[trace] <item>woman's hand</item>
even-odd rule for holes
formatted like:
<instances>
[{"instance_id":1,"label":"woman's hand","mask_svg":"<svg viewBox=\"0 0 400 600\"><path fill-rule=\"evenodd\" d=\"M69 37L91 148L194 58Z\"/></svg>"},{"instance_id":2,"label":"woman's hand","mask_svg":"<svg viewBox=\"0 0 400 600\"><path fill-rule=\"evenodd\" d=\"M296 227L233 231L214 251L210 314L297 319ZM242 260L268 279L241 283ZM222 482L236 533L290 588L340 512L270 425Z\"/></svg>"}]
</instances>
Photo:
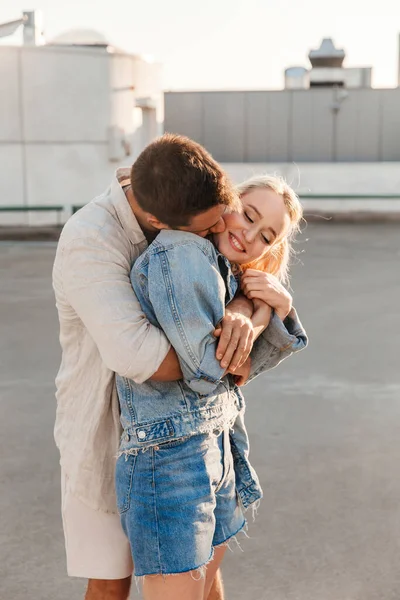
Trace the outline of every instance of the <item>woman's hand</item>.
<instances>
[{"instance_id":1,"label":"woman's hand","mask_svg":"<svg viewBox=\"0 0 400 600\"><path fill-rule=\"evenodd\" d=\"M241 288L246 297L252 300L261 300L270 306L281 320L285 319L289 313L292 307L292 297L275 276L265 272L253 269L247 269L241 279Z\"/></svg>"}]
</instances>

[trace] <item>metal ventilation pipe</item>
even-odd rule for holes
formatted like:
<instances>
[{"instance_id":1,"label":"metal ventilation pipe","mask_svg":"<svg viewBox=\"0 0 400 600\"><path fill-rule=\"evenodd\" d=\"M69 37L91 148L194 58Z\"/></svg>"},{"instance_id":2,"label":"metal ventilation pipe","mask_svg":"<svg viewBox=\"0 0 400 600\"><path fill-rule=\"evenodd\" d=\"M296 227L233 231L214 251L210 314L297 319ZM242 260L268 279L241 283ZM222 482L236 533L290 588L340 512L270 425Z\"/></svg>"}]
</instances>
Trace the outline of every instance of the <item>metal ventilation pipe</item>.
<instances>
[{"instance_id":1,"label":"metal ventilation pipe","mask_svg":"<svg viewBox=\"0 0 400 600\"><path fill-rule=\"evenodd\" d=\"M400 87L400 32L398 35L398 87Z\"/></svg>"},{"instance_id":2,"label":"metal ventilation pipe","mask_svg":"<svg viewBox=\"0 0 400 600\"><path fill-rule=\"evenodd\" d=\"M23 44L29 46L35 46L44 44L43 20L43 16L41 11L36 10L32 11L23 11Z\"/></svg>"}]
</instances>

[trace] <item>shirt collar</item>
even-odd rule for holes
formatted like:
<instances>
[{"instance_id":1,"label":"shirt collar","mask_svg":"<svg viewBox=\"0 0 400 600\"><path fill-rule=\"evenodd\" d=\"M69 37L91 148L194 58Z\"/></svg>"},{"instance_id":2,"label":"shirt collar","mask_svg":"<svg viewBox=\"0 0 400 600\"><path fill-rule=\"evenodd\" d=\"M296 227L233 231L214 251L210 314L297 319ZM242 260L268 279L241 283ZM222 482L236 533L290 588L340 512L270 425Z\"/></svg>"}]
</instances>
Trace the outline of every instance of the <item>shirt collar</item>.
<instances>
[{"instance_id":1,"label":"shirt collar","mask_svg":"<svg viewBox=\"0 0 400 600\"><path fill-rule=\"evenodd\" d=\"M111 199L117 215L123 229L130 240L134 245L146 241L145 236L132 210L126 197L125 193L119 182L130 178L130 168L118 168L116 172L111 184Z\"/></svg>"}]
</instances>

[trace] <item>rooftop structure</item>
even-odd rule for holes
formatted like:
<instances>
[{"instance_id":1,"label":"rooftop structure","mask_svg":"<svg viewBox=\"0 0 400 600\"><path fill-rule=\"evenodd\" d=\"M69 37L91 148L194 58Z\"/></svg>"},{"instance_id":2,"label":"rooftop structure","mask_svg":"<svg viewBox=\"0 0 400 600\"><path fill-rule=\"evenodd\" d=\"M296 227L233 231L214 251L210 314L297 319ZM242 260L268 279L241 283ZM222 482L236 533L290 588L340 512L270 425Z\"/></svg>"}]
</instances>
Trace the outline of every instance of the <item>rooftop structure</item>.
<instances>
[{"instance_id":1,"label":"rooftop structure","mask_svg":"<svg viewBox=\"0 0 400 600\"><path fill-rule=\"evenodd\" d=\"M5 37L21 29L23 34L21 45L0 45L0 160L3 166L0 173L0 192L2 204L29 205L78 205L86 203L95 193L108 185L117 165L130 165L143 148L162 131L163 101L160 65L117 48L101 33L94 30L82 29L68 31L47 42L38 21L38 12L32 11L13 21L0 26L0 36Z\"/></svg>"},{"instance_id":2,"label":"rooftop structure","mask_svg":"<svg viewBox=\"0 0 400 600\"><path fill-rule=\"evenodd\" d=\"M21 28L23 32L23 44L29 46L34 46L44 44L43 17L41 11L33 10L28 11L24 11L20 17L14 20L8 22L0 23L0 38L8 37L14 34L17 30Z\"/></svg>"},{"instance_id":3,"label":"rooftop structure","mask_svg":"<svg viewBox=\"0 0 400 600\"><path fill-rule=\"evenodd\" d=\"M331 38L324 38L319 48L310 51L308 57L311 64L311 69L307 69L303 67L289 67L285 72L285 89L304 89L316 87L343 87L351 89L362 88L371 88L372 67L354 67L348 68L343 66L346 56L345 51L336 47Z\"/></svg>"}]
</instances>

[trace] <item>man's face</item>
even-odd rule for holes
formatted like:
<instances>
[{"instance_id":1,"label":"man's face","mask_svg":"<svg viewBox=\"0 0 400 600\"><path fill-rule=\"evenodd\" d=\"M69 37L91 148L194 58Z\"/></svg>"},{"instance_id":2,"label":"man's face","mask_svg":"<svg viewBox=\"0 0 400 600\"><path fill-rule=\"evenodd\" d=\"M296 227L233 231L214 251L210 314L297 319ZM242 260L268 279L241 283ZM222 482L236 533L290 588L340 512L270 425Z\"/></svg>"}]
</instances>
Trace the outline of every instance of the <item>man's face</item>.
<instances>
[{"instance_id":1,"label":"man's face","mask_svg":"<svg viewBox=\"0 0 400 600\"><path fill-rule=\"evenodd\" d=\"M226 206L222 205L212 207L208 210L197 215L192 218L190 224L186 226L177 227L179 230L193 233L203 237L213 233L222 233L225 229L225 223L223 216L226 210Z\"/></svg>"}]
</instances>

